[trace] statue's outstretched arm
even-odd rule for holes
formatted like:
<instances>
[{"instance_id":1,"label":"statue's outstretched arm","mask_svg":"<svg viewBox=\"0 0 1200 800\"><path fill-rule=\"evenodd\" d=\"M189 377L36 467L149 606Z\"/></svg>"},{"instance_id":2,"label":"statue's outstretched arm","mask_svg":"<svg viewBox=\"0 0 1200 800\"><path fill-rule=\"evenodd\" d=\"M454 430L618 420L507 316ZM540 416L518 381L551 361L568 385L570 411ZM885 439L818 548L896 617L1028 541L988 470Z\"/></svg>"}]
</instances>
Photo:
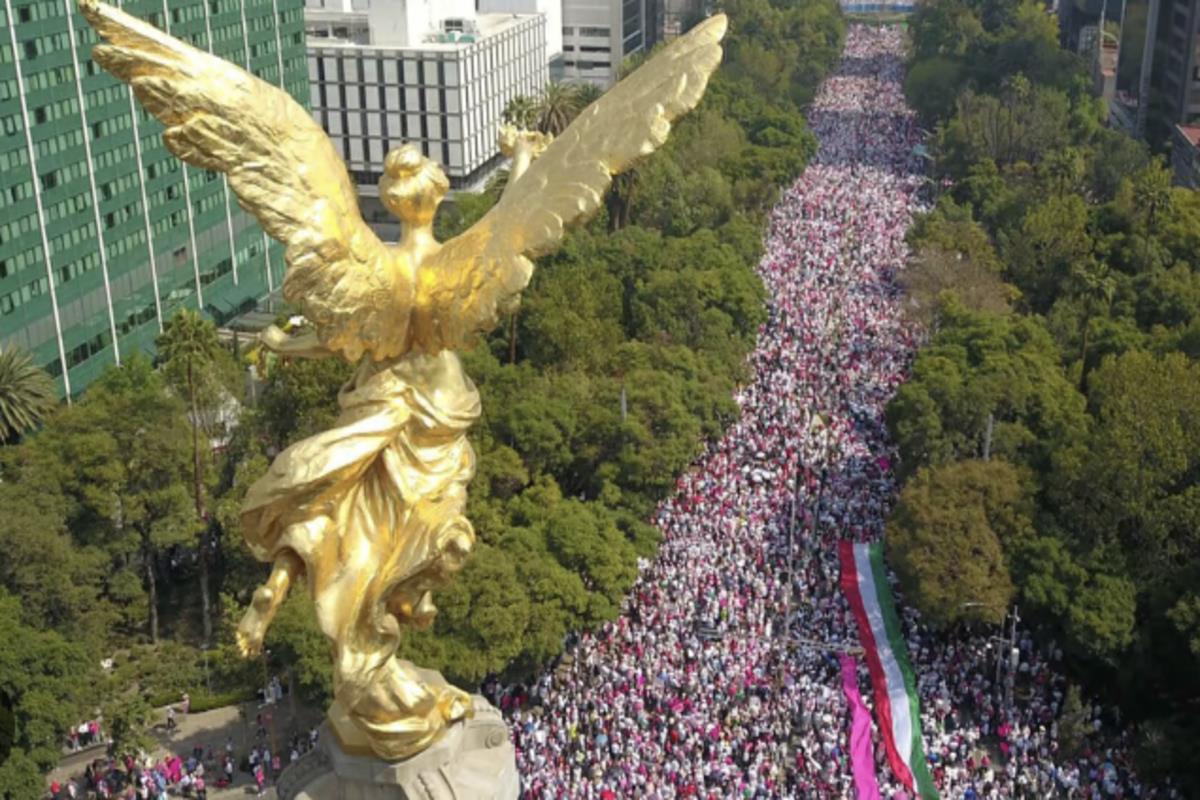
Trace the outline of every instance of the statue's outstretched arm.
<instances>
[{"instance_id":1,"label":"statue's outstretched arm","mask_svg":"<svg viewBox=\"0 0 1200 800\"><path fill-rule=\"evenodd\" d=\"M512 160L507 182L502 196L508 195L515 183L528 168L534 159L541 155L552 142L554 137L550 134L522 129L507 123L501 127L498 139L501 152Z\"/></svg>"},{"instance_id":2,"label":"statue's outstretched arm","mask_svg":"<svg viewBox=\"0 0 1200 800\"><path fill-rule=\"evenodd\" d=\"M316 359L330 357L338 354L321 344L319 337L315 331L310 330L300 334L290 335L274 325L270 325L260 336L260 341L273 352L281 356Z\"/></svg>"}]
</instances>

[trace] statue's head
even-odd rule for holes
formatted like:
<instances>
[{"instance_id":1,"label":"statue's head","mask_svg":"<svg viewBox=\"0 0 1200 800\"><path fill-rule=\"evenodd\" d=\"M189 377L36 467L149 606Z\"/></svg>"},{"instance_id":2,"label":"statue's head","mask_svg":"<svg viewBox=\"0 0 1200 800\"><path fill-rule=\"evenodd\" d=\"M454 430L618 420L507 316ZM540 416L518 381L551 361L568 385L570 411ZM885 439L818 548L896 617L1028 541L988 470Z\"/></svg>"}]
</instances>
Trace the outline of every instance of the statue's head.
<instances>
[{"instance_id":1,"label":"statue's head","mask_svg":"<svg viewBox=\"0 0 1200 800\"><path fill-rule=\"evenodd\" d=\"M384 174L380 182L380 198L385 207L407 225L430 225L441 201L449 190L449 184L442 169L433 161L425 157L414 144L405 144L388 152L384 166Z\"/></svg>"}]
</instances>

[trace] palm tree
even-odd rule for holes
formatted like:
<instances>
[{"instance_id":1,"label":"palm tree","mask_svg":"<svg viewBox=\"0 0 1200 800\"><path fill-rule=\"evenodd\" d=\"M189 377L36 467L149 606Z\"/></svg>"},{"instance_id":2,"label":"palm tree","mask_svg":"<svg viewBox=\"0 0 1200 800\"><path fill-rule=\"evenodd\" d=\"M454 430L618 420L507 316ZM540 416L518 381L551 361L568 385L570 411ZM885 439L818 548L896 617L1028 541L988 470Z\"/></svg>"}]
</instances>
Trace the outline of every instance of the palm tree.
<instances>
[{"instance_id":1,"label":"palm tree","mask_svg":"<svg viewBox=\"0 0 1200 800\"><path fill-rule=\"evenodd\" d=\"M45 417L59 402L53 379L43 370L34 365L30 356L14 349L0 350L0 444L12 442L39 425Z\"/></svg>"},{"instance_id":2,"label":"palm tree","mask_svg":"<svg viewBox=\"0 0 1200 800\"><path fill-rule=\"evenodd\" d=\"M539 114L539 104L537 100L526 95L516 95L507 104L502 115L505 122L509 123L523 129L531 129L536 125Z\"/></svg>"},{"instance_id":3,"label":"palm tree","mask_svg":"<svg viewBox=\"0 0 1200 800\"><path fill-rule=\"evenodd\" d=\"M595 84L588 82L582 82L574 85L576 89L578 105L581 111L589 106L604 95L605 91Z\"/></svg>"},{"instance_id":4,"label":"palm tree","mask_svg":"<svg viewBox=\"0 0 1200 800\"><path fill-rule=\"evenodd\" d=\"M606 204L608 211L608 226L609 232L615 232L629 226L633 199L638 173L636 169L630 169L613 177L612 187L606 197Z\"/></svg>"},{"instance_id":5,"label":"palm tree","mask_svg":"<svg viewBox=\"0 0 1200 800\"><path fill-rule=\"evenodd\" d=\"M206 643L211 641L212 629L208 555L209 534L204 502L203 464L200 434L202 423L199 408L199 396L209 379L220 348L215 326L193 309L181 309L169 323L156 342L158 351L168 375L186 394L192 431L193 467L193 498L196 514L202 525L199 546L199 557L203 630Z\"/></svg>"},{"instance_id":6,"label":"palm tree","mask_svg":"<svg viewBox=\"0 0 1200 800\"><path fill-rule=\"evenodd\" d=\"M544 88L537 104L537 130L557 136L562 133L581 110L579 90L575 85L558 82L549 82Z\"/></svg>"},{"instance_id":7,"label":"palm tree","mask_svg":"<svg viewBox=\"0 0 1200 800\"><path fill-rule=\"evenodd\" d=\"M1044 162L1044 168L1055 193L1062 196L1075 193L1083 177L1084 165L1083 153L1077 148L1067 147L1060 150L1056 150L1049 154Z\"/></svg>"},{"instance_id":8,"label":"palm tree","mask_svg":"<svg viewBox=\"0 0 1200 800\"><path fill-rule=\"evenodd\" d=\"M1091 323L1096 313L1111 306L1116 287L1115 281L1107 264L1097 261L1072 268L1073 293L1083 304L1083 317L1081 325L1081 372L1079 390L1085 394L1087 390L1088 354Z\"/></svg>"},{"instance_id":9,"label":"palm tree","mask_svg":"<svg viewBox=\"0 0 1200 800\"><path fill-rule=\"evenodd\" d=\"M1142 269L1150 269L1150 251L1151 241L1159 220L1170 212L1172 205L1172 175L1160 159L1156 159L1133 178L1133 197L1139 219L1142 225Z\"/></svg>"}]
</instances>

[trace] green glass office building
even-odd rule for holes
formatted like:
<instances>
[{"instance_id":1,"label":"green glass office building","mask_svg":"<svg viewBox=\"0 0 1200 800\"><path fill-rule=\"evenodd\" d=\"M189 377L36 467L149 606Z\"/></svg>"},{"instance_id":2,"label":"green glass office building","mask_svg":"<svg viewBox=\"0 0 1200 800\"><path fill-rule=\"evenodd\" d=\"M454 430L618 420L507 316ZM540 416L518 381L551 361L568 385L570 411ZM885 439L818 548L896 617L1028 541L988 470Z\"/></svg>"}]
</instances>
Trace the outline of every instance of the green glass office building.
<instances>
[{"instance_id":1,"label":"green glass office building","mask_svg":"<svg viewBox=\"0 0 1200 800\"><path fill-rule=\"evenodd\" d=\"M128 88L94 66L89 55L98 38L75 9L75 0L0 0L0 197L0 348L22 347L55 377L63 394L78 394L108 365L137 350L152 351L155 337L179 307L199 308L220 323L249 308L279 285L284 271L283 252L237 204L222 175L185 166L166 150L161 139L162 126L137 107ZM117 5L176 36L246 68L265 81L281 86L307 107L308 89L302 0L128 0Z\"/></svg>"}]
</instances>

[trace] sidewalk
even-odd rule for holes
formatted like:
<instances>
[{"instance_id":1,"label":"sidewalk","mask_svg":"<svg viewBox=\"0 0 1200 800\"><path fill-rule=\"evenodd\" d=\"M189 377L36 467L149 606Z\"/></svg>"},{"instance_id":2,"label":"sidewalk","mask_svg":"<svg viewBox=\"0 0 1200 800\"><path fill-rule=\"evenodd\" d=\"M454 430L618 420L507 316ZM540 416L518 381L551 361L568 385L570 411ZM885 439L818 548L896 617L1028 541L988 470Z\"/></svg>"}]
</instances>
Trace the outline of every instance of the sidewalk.
<instances>
[{"instance_id":1,"label":"sidewalk","mask_svg":"<svg viewBox=\"0 0 1200 800\"><path fill-rule=\"evenodd\" d=\"M176 716L177 729L169 735L165 729L165 709L159 709L159 720L151 732L158 745L153 753L156 759L167 753L175 753L186 757L195 746L211 748L218 758L223 756L225 744L229 737L233 737L235 757L239 764L256 742L256 717L260 709L256 703L251 702L237 706L228 706L204 712ZM274 752L279 751L286 765L286 754L283 750L291 734L306 731L321 721L322 713L297 704L293 717L291 702L285 699L282 703L262 708L273 716L266 742ZM52 780L63 782L72 777L82 784L82 775L89 761L106 753L101 747L66 755L47 777L47 784ZM254 797L254 788L251 775L240 771L235 773L233 786L223 790L209 788L208 797L212 800ZM208 766L205 780L217 778L216 770ZM270 788L264 797L275 798L274 790Z\"/></svg>"}]
</instances>

